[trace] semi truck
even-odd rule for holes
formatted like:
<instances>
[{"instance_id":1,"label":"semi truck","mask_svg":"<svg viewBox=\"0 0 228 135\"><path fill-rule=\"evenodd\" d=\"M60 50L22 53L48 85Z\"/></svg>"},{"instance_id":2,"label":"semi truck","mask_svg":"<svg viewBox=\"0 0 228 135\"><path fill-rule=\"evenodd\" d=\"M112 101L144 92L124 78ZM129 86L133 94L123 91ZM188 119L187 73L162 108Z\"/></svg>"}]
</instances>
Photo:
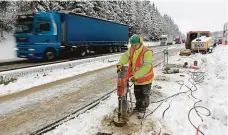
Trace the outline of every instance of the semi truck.
<instances>
[{"instance_id":1,"label":"semi truck","mask_svg":"<svg viewBox=\"0 0 228 135\"><path fill-rule=\"evenodd\" d=\"M127 45L128 41L128 26L123 24L91 17L67 11L61 11L57 12L33 12L29 14L18 15L16 22L14 35L16 42L17 53L17 57L31 59L45 59L49 61L53 60L57 57L67 56L74 55L84 56L88 53L101 52L114 52L121 51L121 49Z\"/></svg>"},{"instance_id":2,"label":"semi truck","mask_svg":"<svg viewBox=\"0 0 228 135\"><path fill-rule=\"evenodd\" d=\"M180 37L176 38L175 38L174 42L175 40L175 44L181 44L182 42L182 38Z\"/></svg>"},{"instance_id":3,"label":"semi truck","mask_svg":"<svg viewBox=\"0 0 228 135\"><path fill-rule=\"evenodd\" d=\"M162 46L163 45L167 45L168 37L168 35L161 35L159 39L160 41L160 45Z\"/></svg>"},{"instance_id":4,"label":"semi truck","mask_svg":"<svg viewBox=\"0 0 228 135\"><path fill-rule=\"evenodd\" d=\"M174 37L172 35L168 35L167 44L169 45L173 45L174 43Z\"/></svg>"},{"instance_id":5,"label":"semi truck","mask_svg":"<svg viewBox=\"0 0 228 135\"><path fill-rule=\"evenodd\" d=\"M173 36L171 35L161 35L160 38L160 45L172 45L173 43Z\"/></svg>"}]
</instances>

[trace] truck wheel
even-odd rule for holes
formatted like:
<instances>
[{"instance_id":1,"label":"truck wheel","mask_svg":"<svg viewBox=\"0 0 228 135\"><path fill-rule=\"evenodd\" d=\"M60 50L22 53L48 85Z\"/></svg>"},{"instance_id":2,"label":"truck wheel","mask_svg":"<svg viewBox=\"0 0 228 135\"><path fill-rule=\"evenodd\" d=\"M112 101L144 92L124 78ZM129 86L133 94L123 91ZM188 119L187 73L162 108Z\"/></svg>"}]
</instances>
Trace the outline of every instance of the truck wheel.
<instances>
[{"instance_id":1,"label":"truck wheel","mask_svg":"<svg viewBox=\"0 0 228 135\"><path fill-rule=\"evenodd\" d=\"M80 51L79 56L83 56L82 57L86 55L86 54L85 50L81 52Z\"/></svg>"},{"instance_id":2,"label":"truck wheel","mask_svg":"<svg viewBox=\"0 0 228 135\"><path fill-rule=\"evenodd\" d=\"M55 51L54 49L48 49L45 53L45 57L47 61L51 61L55 59L56 56Z\"/></svg>"},{"instance_id":3,"label":"truck wheel","mask_svg":"<svg viewBox=\"0 0 228 135\"><path fill-rule=\"evenodd\" d=\"M110 53L113 53L113 47L109 47L108 50Z\"/></svg>"},{"instance_id":4,"label":"truck wheel","mask_svg":"<svg viewBox=\"0 0 228 135\"><path fill-rule=\"evenodd\" d=\"M122 50L121 46L119 46L118 49L119 52L123 51Z\"/></svg>"},{"instance_id":5,"label":"truck wheel","mask_svg":"<svg viewBox=\"0 0 228 135\"><path fill-rule=\"evenodd\" d=\"M115 48L113 49L115 53L116 52L118 51L118 50L116 46L112 48Z\"/></svg>"},{"instance_id":6,"label":"truck wheel","mask_svg":"<svg viewBox=\"0 0 228 135\"><path fill-rule=\"evenodd\" d=\"M211 53L212 53L212 49L209 49L208 52Z\"/></svg>"},{"instance_id":7,"label":"truck wheel","mask_svg":"<svg viewBox=\"0 0 228 135\"><path fill-rule=\"evenodd\" d=\"M80 50L79 48L78 55L79 56L81 56L82 57L86 55L87 53L87 52L86 48L81 48Z\"/></svg>"}]
</instances>

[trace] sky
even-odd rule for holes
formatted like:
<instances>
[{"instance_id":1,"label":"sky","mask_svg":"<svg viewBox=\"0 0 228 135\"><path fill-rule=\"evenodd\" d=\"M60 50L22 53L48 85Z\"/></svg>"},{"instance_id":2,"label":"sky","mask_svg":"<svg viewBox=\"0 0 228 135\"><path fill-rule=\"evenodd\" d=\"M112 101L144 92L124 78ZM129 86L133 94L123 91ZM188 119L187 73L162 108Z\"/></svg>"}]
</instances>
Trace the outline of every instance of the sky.
<instances>
[{"instance_id":1,"label":"sky","mask_svg":"<svg viewBox=\"0 0 228 135\"><path fill-rule=\"evenodd\" d=\"M155 3L155 5L158 9L162 15L166 14L170 15L176 24L178 25L181 32L185 33L192 30L202 30L217 31L221 31L223 30L223 26L227 21L228 23L228 0L150 0L150 1Z\"/></svg>"}]
</instances>

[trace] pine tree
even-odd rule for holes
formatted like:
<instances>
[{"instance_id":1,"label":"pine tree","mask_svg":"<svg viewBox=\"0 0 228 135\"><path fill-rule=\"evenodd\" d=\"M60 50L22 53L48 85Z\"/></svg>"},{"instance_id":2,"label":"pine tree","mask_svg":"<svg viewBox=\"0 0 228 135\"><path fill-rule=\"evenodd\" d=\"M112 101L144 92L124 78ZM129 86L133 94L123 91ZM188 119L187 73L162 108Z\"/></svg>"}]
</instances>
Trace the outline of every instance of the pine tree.
<instances>
[{"instance_id":1,"label":"pine tree","mask_svg":"<svg viewBox=\"0 0 228 135\"><path fill-rule=\"evenodd\" d=\"M77 13L87 15L92 17L104 19L115 22L126 24L129 26L129 36L130 36L136 33L141 34L147 39L154 40L159 40L159 37L163 34L167 34L175 36L180 36L180 32L178 26L174 22L171 17L166 14L162 16L157 8L154 3L150 3L150 1L138 1L140 0L133 1L129 0L125 1L83 1L85 0L77 1L46 1L40 0L42 1L1 1L0 6L5 4L4 8L1 8L0 10L2 14L7 14L8 17L3 21L3 15L0 15L0 22L4 22L4 25L0 25L6 29L14 26L15 21L18 14L23 14L30 13L32 9L36 9L39 11L51 11L68 10Z\"/></svg>"},{"instance_id":2,"label":"pine tree","mask_svg":"<svg viewBox=\"0 0 228 135\"><path fill-rule=\"evenodd\" d=\"M0 13L0 20L1 32L1 36L2 40L4 37L3 33L5 25L4 27L4 25L8 23L6 23L7 19L6 21L5 17L6 19L7 9L10 5L10 2L6 1L0 1L0 11L1 15Z\"/></svg>"}]
</instances>

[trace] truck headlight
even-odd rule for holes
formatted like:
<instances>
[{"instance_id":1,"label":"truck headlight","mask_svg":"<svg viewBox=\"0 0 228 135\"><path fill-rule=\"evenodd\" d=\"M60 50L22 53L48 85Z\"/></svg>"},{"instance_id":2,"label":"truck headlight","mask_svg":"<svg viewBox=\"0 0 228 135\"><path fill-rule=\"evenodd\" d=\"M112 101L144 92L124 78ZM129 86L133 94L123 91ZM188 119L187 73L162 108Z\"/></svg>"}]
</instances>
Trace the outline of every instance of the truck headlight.
<instances>
[{"instance_id":1,"label":"truck headlight","mask_svg":"<svg viewBox=\"0 0 228 135\"><path fill-rule=\"evenodd\" d=\"M16 50L20 50L17 48L13 48L13 50L18 51Z\"/></svg>"},{"instance_id":2,"label":"truck headlight","mask_svg":"<svg viewBox=\"0 0 228 135\"><path fill-rule=\"evenodd\" d=\"M29 49L27 50L29 51L35 51L35 49L31 48Z\"/></svg>"}]
</instances>

